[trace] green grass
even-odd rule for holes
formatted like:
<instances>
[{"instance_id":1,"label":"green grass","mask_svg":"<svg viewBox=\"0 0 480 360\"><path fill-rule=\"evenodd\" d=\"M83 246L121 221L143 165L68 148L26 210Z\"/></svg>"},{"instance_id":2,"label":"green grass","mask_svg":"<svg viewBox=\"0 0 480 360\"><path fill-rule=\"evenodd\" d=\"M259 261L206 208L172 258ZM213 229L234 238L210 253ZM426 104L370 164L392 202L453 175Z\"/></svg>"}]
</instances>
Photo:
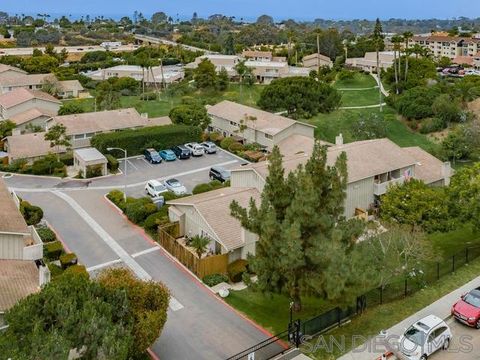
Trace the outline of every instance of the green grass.
<instances>
[{"instance_id":1,"label":"green grass","mask_svg":"<svg viewBox=\"0 0 480 360\"><path fill-rule=\"evenodd\" d=\"M341 107L359 106L363 106L376 105L379 103L379 93L378 89L367 89L369 90L347 91L339 91L342 95L342 102Z\"/></svg>"},{"instance_id":2,"label":"green grass","mask_svg":"<svg viewBox=\"0 0 480 360\"><path fill-rule=\"evenodd\" d=\"M480 270L480 258L472 262L467 266L463 266L454 273L446 276L434 284L406 298L382 305L369 309L360 316L353 318L351 322L346 325L331 331L327 335L335 336L339 341L341 336L345 336L347 351L350 350L352 345L351 340L354 335L360 335L364 337L370 337L376 335L383 329L388 329L401 321L419 311L444 296L455 290L460 286L478 277ZM323 360L330 359L335 359L343 354L335 347L333 354L322 350L313 353L307 353L308 356ZM315 344L316 338L310 341L311 344ZM306 345L303 350L307 349Z\"/></svg>"},{"instance_id":3,"label":"green grass","mask_svg":"<svg viewBox=\"0 0 480 360\"><path fill-rule=\"evenodd\" d=\"M437 233L429 234L428 238L432 243L435 249L445 258L450 258L454 254L461 252L468 247L480 246L480 232L474 228L471 224L466 224L456 229L446 233Z\"/></svg>"},{"instance_id":4,"label":"green grass","mask_svg":"<svg viewBox=\"0 0 480 360\"><path fill-rule=\"evenodd\" d=\"M215 104L223 100L228 100L238 102L250 106L255 106L258 99L263 88L261 85L245 86L241 89L238 84L230 84L229 89L223 93L215 92L210 92L198 91L188 96L194 99L200 99L207 104ZM120 98L121 104L121 108L128 108L132 107L141 113L148 113L149 117L156 117L168 115L171 109L181 103L182 99L180 96L168 96L161 94L159 100L145 101L140 100L140 96L123 96ZM85 112L93 112L95 109L95 101L92 97L91 99L69 100L81 105Z\"/></svg>"},{"instance_id":5,"label":"green grass","mask_svg":"<svg viewBox=\"0 0 480 360\"><path fill-rule=\"evenodd\" d=\"M290 301L287 296L274 294L270 295L266 295L258 292L254 292L248 288L240 291L231 291L229 296L225 299L228 303L265 328L275 335L286 330L289 322L289 305ZM303 306L302 311L294 314L294 319L309 319L332 308L332 303L325 300L314 298L302 298L302 304Z\"/></svg>"},{"instance_id":6,"label":"green grass","mask_svg":"<svg viewBox=\"0 0 480 360\"><path fill-rule=\"evenodd\" d=\"M358 120L360 116L372 113L380 113L378 108L369 109L337 110L328 114L319 114L311 119L301 120L316 126L315 134L316 138L334 143L336 135L342 133L346 142L351 142L355 140L352 135L351 130L353 123ZM431 152L436 152L438 145L429 140L426 136L413 131L397 119L394 110L388 107L384 107L383 115L387 120L387 137L398 145L403 147L412 146L419 146L425 150Z\"/></svg>"},{"instance_id":7,"label":"green grass","mask_svg":"<svg viewBox=\"0 0 480 360\"><path fill-rule=\"evenodd\" d=\"M343 80L338 80L335 82L334 87L339 88L368 88L373 87L377 85L376 82L373 77L367 74L358 72L355 75L353 79Z\"/></svg>"}]
</instances>

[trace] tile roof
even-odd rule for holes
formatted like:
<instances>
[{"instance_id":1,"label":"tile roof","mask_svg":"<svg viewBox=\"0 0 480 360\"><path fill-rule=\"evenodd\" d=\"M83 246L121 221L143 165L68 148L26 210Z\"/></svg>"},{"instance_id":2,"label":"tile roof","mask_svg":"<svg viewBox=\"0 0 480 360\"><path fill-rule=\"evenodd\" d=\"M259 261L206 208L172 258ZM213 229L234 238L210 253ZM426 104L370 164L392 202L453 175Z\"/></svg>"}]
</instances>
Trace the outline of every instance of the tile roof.
<instances>
[{"instance_id":1,"label":"tile roof","mask_svg":"<svg viewBox=\"0 0 480 360\"><path fill-rule=\"evenodd\" d=\"M84 89L80 82L77 80L65 80L63 81L59 81L59 86L62 91L72 91L76 90L79 91L83 91Z\"/></svg>"},{"instance_id":2,"label":"tile roof","mask_svg":"<svg viewBox=\"0 0 480 360\"><path fill-rule=\"evenodd\" d=\"M46 101L54 102L60 104L61 102L57 99L50 95L46 93L41 91L37 91L23 88L16 88L18 89L0 95L0 105L7 109L8 109L17 105L33 99L40 99Z\"/></svg>"},{"instance_id":3,"label":"tile roof","mask_svg":"<svg viewBox=\"0 0 480 360\"><path fill-rule=\"evenodd\" d=\"M23 217L20 213L6 184L3 179L0 178L0 232L15 233L25 234L30 235L30 233L26 223Z\"/></svg>"},{"instance_id":4,"label":"tile roof","mask_svg":"<svg viewBox=\"0 0 480 360\"><path fill-rule=\"evenodd\" d=\"M8 155L14 159L28 158L32 158L46 155L49 153L54 153L57 151L57 147L50 147L50 142L44 139L45 132L40 132L38 133L33 133L18 135L10 136L6 138L7 147L8 147ZM61 154L66 151L65 147L60 147L58 150Z\"/></svg>"},{"instance_id":5,"label":"tile roof","mask_svg":"<svg viewBox=\"0 0 480 360\"><path fill-rule=\"evenodd\" d=\"M134 108L127 108L129 109L124 109L96 112L58 116L53 118L52 122L57 124L62 123L67 129L67 134L70 135L90 133L105 132L116 130L139 127L158 126L171 124L171 120L167 117L162 117L149 119L141 116Z\"/></svg>"},{"instance_id":6,"label":"tile roof","mask_svg":"<svg viewBox=\"0 0 480 360\"><path fill-rule=\"evenodd\" d=\"M313 138L298 134L294 134L289 136L277 143L277 147L278 146L282 155L293 155L299 153L304 153L311 154L314 146L315 141Z\"/></svg>"},{"instance_id":7,"label":"tile roof","mask_svg":"<svg viewBox=\"0 0 480 360\"><path fill-rule=\"evenodd\" d=\"M268 51L247 50L244 50L242 54L243 57L265 57L272 58L272 52Z\"/></svg>"},{"instance_id":8,"label":"tile roof","mask_svg":"<svg viewBox=\"0 0 480 360\"><path fill-rule=\"evenodd\" d=\"M102 160L106 162L107 162L107 160L105 156L99 151L95 148L91 147L90 148L86 148L78 149L74 150L74 154L86 162Z\"/></svg>"},{"instance_id":9,"label":"tile roof","mask_svg":"<svg viewBox=\"0 0 480 360\"><path fill-rule=\"evenodd\" d=\"M236 188L228 187L204 193L170 201L167 203L173 205L184 205L193 206L209 225L225 248L229 251L242 247L244 244L242 227L239 221L234 218L230 215L230 205L233 200L237 201L242 207L248 207L251 197L259 204L260 198L260 194L258 190L253 188Z\"/></svg>"},{"instance_id":10,"label":"tile roof","mask_svg":"<svg viewBox=\"0 0 480 360\"><path fill-rule=\"evenodd\" d=\"M42 109L37 108L33 108L28 110L14 115L9 118L12 122L13 122L18 126L43 116L50 118L56 115L55 113Z\"/></svg>"},{"instance_id":11,"label":"tile roof","mask_svg":"<svg viewBox=\"0 0 480 360\"><path fill-rule=\"evenodd\" d=\"M33 261L15 260L0 260L0 311L5 311L14 306L17 302L31 294L39 291L39 272L34 262Z\"/></svg>"},{"instance_id":12,"label":"tile roof","mask_svg":"<svg viewBox=\"0 0 480 360\"><path fill-rule=\"evenodd\" d=\"M313 54L307 55L303 57L302 61L304 61L318 58L323 60L327 62L332 62L332 61L329 57L322 54L315 53Z\"/></svg>"},{"instance_id":13,"label":"tile roof","mask_svg":"<svg viewBox=\"0 0 480 360\"><path fill-rule=\"evenodd\" d=\"M335 145L328 148L327 155L327 165L333 165L338 157L342 152L346 152L347 158L348 182L351 183L370 177L416 164L416 159L406 152L400 147L388 139L378 139L374 140L359 141L342 145ZM308 154L300 154L283 157L283 165L287 174L296 169L298 165L306 163L311 155ZM262 177L265 179L268 174L268 162L260 162L246 165L236 170L252 168Z\"/></svg>"},{"instance_id":14,"label":"tile roof","mask_svg":"<svg viewBox=\"0 0 480 360\"><path fill-rule=\"evenodd\" d=\"M245 125L250 128L262 131L271 135L274 135L297 123L297 121L278 115L226 100L208 108L207 112L211 115L219 117L228 121L232 121L238 123L247 116L256 118L256 120L248 121ZM312 126L307 124L301 123L307 126Z\"/></svg>"},{"instance_id":15,"label":"tile roof","mask_svg":"<svg viewBox=\"0 0 480 360\"><path fill-rule=\"evenodd\" d=\"M5 86L10 86L17 87L35 85L40 85L47 81L56 81L56 77L52 74L14 74L16 75L10 74L6 74L4 75L0 74L0 87Z\"/></svg>"},{"instance_id":16,"label":"tile roof","mask_svg":"<svg viewBox=\"0 0 480 360\"><path fill-rule=\"evenodd\" d=\"M416 161L415 172L415 178L419 179L423 181L427 184L430 184L442 180L449 175L444 173L444 168L445 164L440 160L435 157L419 147L408 147L401 149L417 160Z\"/></svg>"},{"instance_id":17,"label":"tile roof","mask_svg":"<svg viewBox=\"0 0 480 360\"><path fill-rule=\"evenodd\" d=\"M8 65L4 64L0 64L0 74L9 71L14 71L21 74L26 74L28 73L18 68Z\"/></svg>"}]
</instances>

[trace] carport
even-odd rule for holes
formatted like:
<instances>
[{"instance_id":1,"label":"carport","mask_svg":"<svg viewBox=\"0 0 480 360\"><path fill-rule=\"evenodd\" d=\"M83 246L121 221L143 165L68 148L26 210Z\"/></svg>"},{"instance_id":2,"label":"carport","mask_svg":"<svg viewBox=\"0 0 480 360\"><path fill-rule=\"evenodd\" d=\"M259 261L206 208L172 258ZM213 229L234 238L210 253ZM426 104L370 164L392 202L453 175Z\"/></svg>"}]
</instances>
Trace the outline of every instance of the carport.
<instances>
[{"instance_id":1,"label":"carport","mask_svg":"<svg viewBox=\"0 0 480 360\"><path fill-rule=\"evenodd\" d=\"M81 172L83 178L99 176L103 176L107 174L107 161L106 157L95 148L85 148L83 149L78 149L74 150L74 170Z\"/></svg>"}]
</instances>

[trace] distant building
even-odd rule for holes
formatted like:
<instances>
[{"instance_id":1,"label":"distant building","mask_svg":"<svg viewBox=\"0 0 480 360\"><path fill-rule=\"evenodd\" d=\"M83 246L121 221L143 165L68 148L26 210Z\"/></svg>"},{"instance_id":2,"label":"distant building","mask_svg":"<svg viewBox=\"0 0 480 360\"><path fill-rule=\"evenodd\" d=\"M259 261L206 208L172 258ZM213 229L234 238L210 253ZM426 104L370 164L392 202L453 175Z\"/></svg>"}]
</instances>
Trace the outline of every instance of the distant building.
<instances>
[{"instance_id":1,"label":"distant building","mask_svg":"<svg viewBox=\"0 0 480 360\"><path fill-rule=\"evenodd\" d=\"M61 104L59 100L44 92L36 90L30 90L23 88L19 88L12 91L0 95L0 120L5 120L35 108L50 114L51 113L57 114Z\"/></svg>"},{"instance_id":2,"label":"distant building","mask_svg":"<svg viewBox=\"0 0 480 360\"><path fill-rule=\"evenodd\" d=\"M312 70L318 70L319 67L326 66L330 68L334 67L333 66L333 61L327 56L320 54L315 53L310 55L304 56L302 60L303 66Z\"/></svg>"},{"instance_id":3,"label":"distant building","mask_svg":"<svg viewBox=\"0 0 480 360\"><path fill-rule=\"evenodd\" d=\"M181 66L159 66L153 67L150 69L144 69L140 66L134 65L120 65L112 67L98 70L86 73L85 75L93 80L97 80L100 81L109 79L113 77L129 77L141 82L145 76L145 82L149 84L163 84L161 83L170 84L182 80L184 77L184 72Z\"/></svg>"},{"instance_id":4,"label":"distant building","mask_svg":"<svg viewBox=\"0 0 480 360\"><path fill-rule=\"evenodd\" d=\"M429 36L413 36L410 46L416 45L415 44L430 50L433 56L438 58L443 57L447 57L452 60L458 57L473 57L477 55L480 50L480 39L476 38L455 37L442 35L433 35Z\"/></svg>"},{"instance_id":5,"label":"distant building","mask_svg":"<svg viewBox=\"0 0 480 360\"><path fill-rule=\"evenodd\" d=\"M53 83L57 81L56 77L52 74L28 74L12 73L8 71L0 74L0 94L2 94L13 91L19 88L23 88L31 90L42 90L43 86L48 82L52 82Z\"/></svg>"},{"instance_id":6,"label":"distant building","mask_svg":"<svg viewBox=\"0 0 480 360\"><path fill-rule=\"evenodd\" d=\"M368 52L361 58L350 58L346 59L345 65L348 66L359 69L369 72L376 72L377 68L376 52ZM381 69L385 70L389 68L393 65L394 57L394 52L379 52L379 64Z\"/></svg>"}]
</instances>

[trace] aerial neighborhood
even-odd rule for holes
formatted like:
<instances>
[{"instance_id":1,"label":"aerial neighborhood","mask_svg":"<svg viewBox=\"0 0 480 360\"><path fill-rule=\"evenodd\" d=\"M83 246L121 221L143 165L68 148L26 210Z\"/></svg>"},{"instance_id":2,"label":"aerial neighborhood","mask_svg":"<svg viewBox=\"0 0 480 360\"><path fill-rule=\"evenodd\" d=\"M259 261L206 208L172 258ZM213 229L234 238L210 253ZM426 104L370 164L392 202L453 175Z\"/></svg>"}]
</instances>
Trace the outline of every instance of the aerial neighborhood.
<instances>
[{"instance_id":1,"label":"aerial neighborhood","mask_svg":"<svg viewBox=\"0 0 480 360\"><path fill-rule=\"evenodd\" d=\"M57 0L24 9L21 4L0 5L0 359L220 359L231 360L304 359L377 360L474 360L480 351L480 28L479 5L470 3L469 19L445 2L440 18L413 10L414 1L406 0L405 8L357 11L352 1L340 0L343 16L325 7L325 20L301 0L289 12L268 0L272 15L262 15L252 0L245 0L241 12L235 4L205 5L201 13L185 14L193 6L189 0L166 4L164 13L151 4L101 3L94 14Z\"/></svg>"}]
</instances>

